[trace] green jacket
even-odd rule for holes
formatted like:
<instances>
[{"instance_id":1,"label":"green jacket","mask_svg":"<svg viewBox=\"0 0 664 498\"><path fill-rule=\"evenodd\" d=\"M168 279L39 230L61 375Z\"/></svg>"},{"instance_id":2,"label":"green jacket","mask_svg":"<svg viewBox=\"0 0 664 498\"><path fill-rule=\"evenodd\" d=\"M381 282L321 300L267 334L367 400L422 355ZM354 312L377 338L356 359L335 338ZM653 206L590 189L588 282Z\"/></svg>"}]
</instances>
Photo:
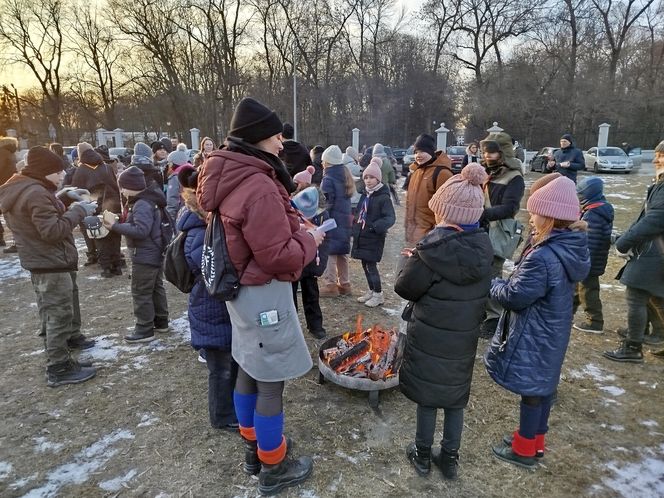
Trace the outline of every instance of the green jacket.
<instances>
[{"instance_id":1,"label":"green jacket","mask_svg":"<svg viewBox=\"0 0 664 498\"><path fill-rule=\"evenodd\" d=\"M396 183L396 177L393 166L390 161L387 157L383 157L382 160L381 172L382 176L382 183L387 184L392 184Z\"/></svg>"}]
</instances>

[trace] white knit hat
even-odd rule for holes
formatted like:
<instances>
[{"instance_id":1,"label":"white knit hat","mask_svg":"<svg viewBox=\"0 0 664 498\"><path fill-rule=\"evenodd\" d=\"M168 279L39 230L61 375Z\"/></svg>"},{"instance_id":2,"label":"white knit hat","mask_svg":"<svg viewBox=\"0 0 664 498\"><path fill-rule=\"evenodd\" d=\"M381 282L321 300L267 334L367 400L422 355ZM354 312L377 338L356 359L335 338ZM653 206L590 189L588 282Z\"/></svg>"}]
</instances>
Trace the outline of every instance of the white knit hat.
<instances>
[{"instance_id":1,"label":"white knit hat","mask_svg":"<svg viewBox=\"0 0 664 498\"><path fill-rule=\"evenodd\" d=\"M343 154L341 150L338 145L331 145L322 153L321 160L332 165L343 164Z\"/></svg>"}]
</instances>

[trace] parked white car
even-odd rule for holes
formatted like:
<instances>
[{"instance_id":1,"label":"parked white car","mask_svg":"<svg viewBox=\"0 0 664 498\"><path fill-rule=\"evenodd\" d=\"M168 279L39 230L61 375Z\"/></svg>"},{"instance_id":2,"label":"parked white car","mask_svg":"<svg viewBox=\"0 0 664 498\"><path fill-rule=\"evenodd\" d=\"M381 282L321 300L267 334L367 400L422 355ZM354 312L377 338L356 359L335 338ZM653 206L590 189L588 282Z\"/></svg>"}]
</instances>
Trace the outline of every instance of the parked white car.
<instances>
[{"instance_id":1,"label":"parked white car","mask_svg":"<svg viewBox=\"0 0 664 498\"><path fill-rule=\"evenodd\" d=\"M621 149L617 147L594 147L583 153L585 162L586 169L591 170L596 173L601 172L623 172L629 175L634 165L633 160Z\"/></svg>"}]
</instances>

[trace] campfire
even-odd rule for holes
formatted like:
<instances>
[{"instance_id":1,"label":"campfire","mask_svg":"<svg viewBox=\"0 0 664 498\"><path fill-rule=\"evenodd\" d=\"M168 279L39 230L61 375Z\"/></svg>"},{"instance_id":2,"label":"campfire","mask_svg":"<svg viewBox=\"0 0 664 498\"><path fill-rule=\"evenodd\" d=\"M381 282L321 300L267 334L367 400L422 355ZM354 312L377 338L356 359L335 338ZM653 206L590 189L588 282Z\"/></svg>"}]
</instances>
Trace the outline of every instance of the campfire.
<instances>
[{"instance_id":1,"label":"campfire","mask_svg":"<svg viewBox=\"0 0 664 498\"><path fill-rule=\"evenodd\" d=\"M321 350L321 360L336 374L361 379L368 379L372 381L387 380L396 376L398 368L397 361L401 354L401 344L399 340L399 333L393 329L387 330L376 324L369 328L363 330L361 314L357 319L355 331L345 333L337 339L333 346Z\"/></svg>"}]
</instances>

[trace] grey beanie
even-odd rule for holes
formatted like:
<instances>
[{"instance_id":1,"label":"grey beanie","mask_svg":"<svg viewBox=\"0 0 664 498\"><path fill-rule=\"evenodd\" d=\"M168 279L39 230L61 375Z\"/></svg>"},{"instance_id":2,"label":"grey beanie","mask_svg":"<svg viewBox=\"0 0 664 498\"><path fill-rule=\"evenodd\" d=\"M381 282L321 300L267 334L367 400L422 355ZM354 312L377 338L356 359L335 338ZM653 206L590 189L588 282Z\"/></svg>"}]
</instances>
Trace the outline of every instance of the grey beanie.
<instances>
[{"instance_id":1,"label":"grey beanie","mask_svg":"<svg viewBox=\"0 0 664 498\"><path fill-rule=\"evenodd\" d=\"M137 142L134 147L134 153L131 159L131 163L137 165L152 165L152 149L146 144L142 142Z\"/></svg>"}]
</instances>

